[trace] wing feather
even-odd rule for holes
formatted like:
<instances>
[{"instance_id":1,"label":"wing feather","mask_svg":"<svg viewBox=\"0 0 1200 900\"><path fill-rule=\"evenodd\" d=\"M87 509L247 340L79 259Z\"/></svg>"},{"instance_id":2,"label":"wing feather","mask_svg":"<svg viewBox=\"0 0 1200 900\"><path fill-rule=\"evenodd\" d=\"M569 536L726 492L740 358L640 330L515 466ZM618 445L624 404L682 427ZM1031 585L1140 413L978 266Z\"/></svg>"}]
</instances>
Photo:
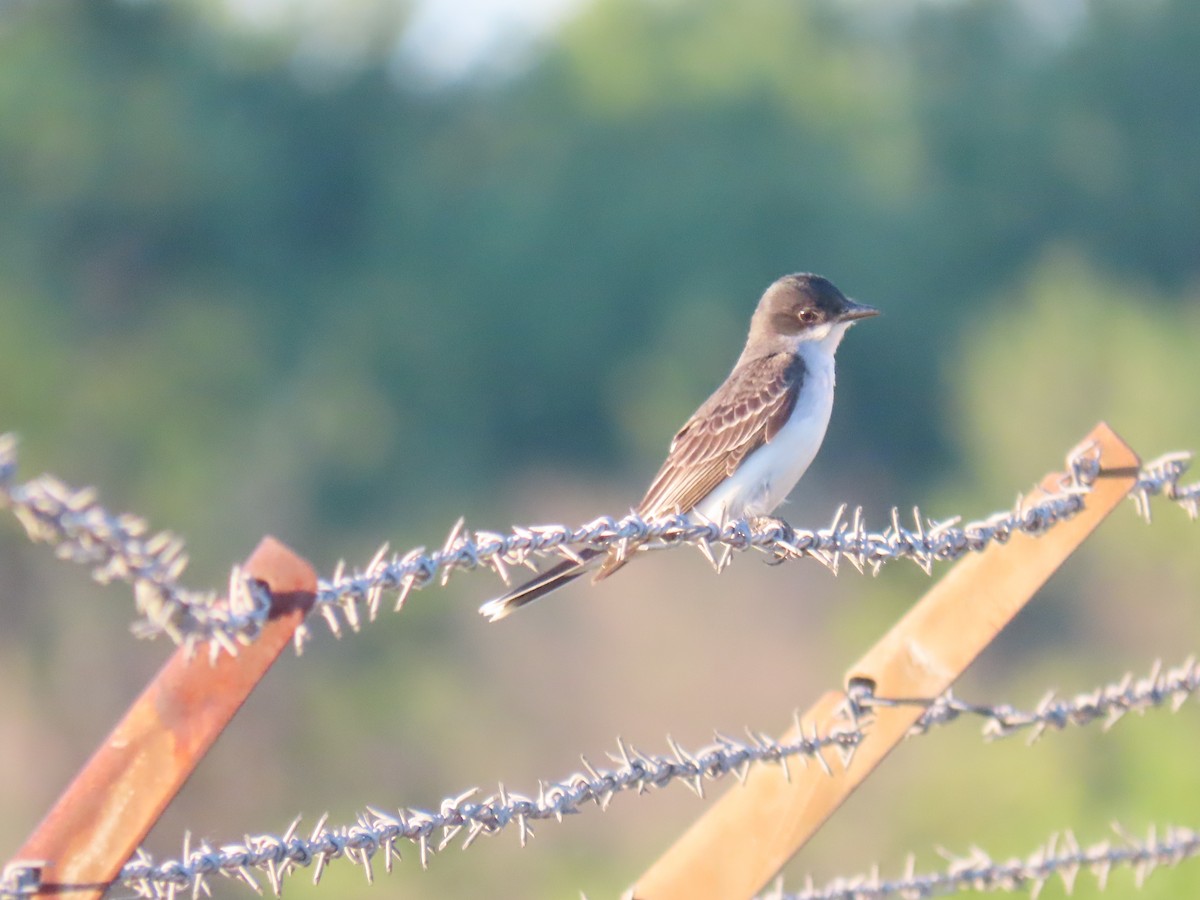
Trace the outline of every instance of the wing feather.
<instances>
[{"instance_id":1,"label":"wing feather","mask_svg":"<svg viewBox=\"0 0 1200 900\"><path fill-rule=\"evenodd\" d=\"M802 358L791 354L779 353L737 366L724 384L703 404L673 438L668 456L638 508L640 515L650 516L689 511L736 469L749 454L771 440L786 423L794 408L799 386L803 380L805 369Z\"/></svg>"}]
</instances>

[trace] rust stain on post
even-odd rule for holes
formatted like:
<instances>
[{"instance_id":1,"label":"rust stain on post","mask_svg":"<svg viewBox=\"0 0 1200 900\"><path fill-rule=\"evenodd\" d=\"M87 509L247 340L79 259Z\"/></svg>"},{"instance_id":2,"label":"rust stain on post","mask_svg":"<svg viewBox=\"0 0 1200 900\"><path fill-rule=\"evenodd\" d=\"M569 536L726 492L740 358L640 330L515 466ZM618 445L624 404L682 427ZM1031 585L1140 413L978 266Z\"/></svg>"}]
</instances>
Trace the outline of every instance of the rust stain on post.
<instances>
[{"instance_id":1,"label":"rust stain on post","mask_svg":"<svg viewBox=\"0 0 1200 900\"><path fill-rule=\"evenodd\" d=\"M211 665L205 644L191 657L178 648L77 776L17 854L13 864L29 861L40 864L37 896L100 897L256 685L290 641L314 602L317 583L312 565L269 536L261 542L244 566L249 576L265 583L273 595L269 617L257 639L233 657L223 651Z\"/></svg>"},{"instance_id":2,"label":"rust stain on post","mask_svg":"<svg viewBox=\"0 0 1200 900\"><path fill-rule=\"evenodd\" d=\"M1100 474L1081 511L1038 538L1018 532L1005 544L992 544L980 553L963 557L847 674L847 680L866 680L879 697L935 697L942 694L1136 484L1139 458L1106 424L1100 423L1079 447L1092 446L1099 450ZM790 782L778 766L756 766L743 785L733 787L644 873L627 895L638 900L659 900L752 897L771 879L904 737L923 711L918 707L878 708L850 764L843 768L833 752L829 753L832 777L819 766L791 767ZM827 734L848 724L841 712L846 698L842 691L829 691L802 718L806 733ZM1027 501L1034 504L1060 488L1066 476L1050 475ZM783 744L800 738L794 727L779 739Z\"/></svg>"}]
</instances>

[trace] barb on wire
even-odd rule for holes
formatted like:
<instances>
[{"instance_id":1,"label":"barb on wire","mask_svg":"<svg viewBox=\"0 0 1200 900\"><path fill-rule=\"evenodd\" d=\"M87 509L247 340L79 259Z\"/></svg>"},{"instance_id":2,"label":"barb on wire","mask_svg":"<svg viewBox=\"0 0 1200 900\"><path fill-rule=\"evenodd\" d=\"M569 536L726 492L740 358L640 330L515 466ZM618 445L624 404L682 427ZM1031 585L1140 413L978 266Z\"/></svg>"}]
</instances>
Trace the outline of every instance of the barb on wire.
<instances>
[{"instance_id":1,"label":"barb on wire","mask_svg":"<svg viewBox=\"0 0 1200 900\"><path fill-rule=\"evenodd\" d=\"M1149 827L1144 838L1138 838L1115 822L1112 826L1116 838L1081 847L1071 830L1051 835L1045 843L1026 856L998 862L977 846L961 857L943 853L949 864L944 870L918 874L915 870L915 859L910 855L904 873L895 879L882 879L876 868L867 874L836 878L818 889L810 877L804 889L793 893L785 892L781 883L759 900L885 900L899 896L908 900L946 895L964 890L985 891L1028 890L1035 899L1049 881L1060 878L1066 893L1071 894L1080 873L1087 870L1096 880L1099 890L1105 889L1112 869L1131 868L1138 889L1159 866L1171 867L1200 855L1200 833L1185 827L1170 825Z\"/></svg>"},{"instance_id":2,"label":"barb on wire","mask_svg":"<svg viewBox=\"0 0 1200 900\"><path fill-rule=\"evenodd\" d=\"M507 826L516 825L522 846L533 833L531 823L578 813L588 801L604 809L616 794L631 791L641 793L680 780L702 796L704 781L717 779L731 772L743 777L752 763L775 763L786 768L788 759L817 760L827 769L822 753L831 750L845 757L855 749L862 733L849 727L823 735L800 736L795 742L781 743L749 731L746 742L717 734L714 744L691 754L669 739L671 755L647 755L618 739L618 752L609 756L616 765L610 769L594 766L584 757L583 769L558 782L540 784L536 797L508 791L502 786L488 798L476 799L477 788L443 800L437 812L410 808L391 813L369 807L353 824L330 828L322 817L307 838L300 835L297 819L281 837L267 834L246 837L242 842L215 847L207 842L185 848L182 858L158 863L142 851L121 871L120 882L150 897L173 896L178 890L207 891L207 879L211 874L240 879L259 891L262 877L277 896L283 879L299 868L314 866L314 883L319 881L327 862L341 857L363 867L367 878L372 879L374 858L380 854L389 873L405 842L415 844L422 866L461 835L464 849L482 835L495 834Z\"/></svg>"},{"instance_id":3,"label":"barb on wire","mask_svg":"<svg viewBox=\"0 0 1200 900\"><path fill-rule=\"evenodd\" d=\"M1161 456L1143 466L1136 486L1130 493L1139 513L1147 522L1151 521L1151 497L1160 495L1183 508L1193 521L1200 517L1200 481L1182 487L1178 481L1191 465L1193 454L1186 452L1173 452Z\"/></svg>"},{"instance_id":4,"label":"barb on wire","mask_svg":"<svg viewBox=\"0 0 1200 900\"><path fill-rule=\"evenodd\" d=\"M797 740L785 744L748 729L746 741L718 734L712 745L690 753L668 737L669 754L646 755L618 739L612 767L595 766L584 757L583 770L556 782L540 782L536 797L503 789L480 800L476 788L442 800L437 812L409 808L390 813L371 807L352 824L329 826L322 818L307 838L300 836L298 819L282 836L263 834L219 846L186 846L181 858L157 863L143 851L122 870L121 882L149 896L170 896L172 890L204 890L209 875L237 878L260 889L260 877L278 894L281 879L300 868L313 866L316 881L329 861L344 858L363 867L369 879L373 859L381 853L388 872L405 842L416 845L422 866L462 834L464 849L482 835L493 835L510 826L517 827L522 846L533 833L532 823L582 812L589 801L604 810L616 794L662 788L677 780L703 797L705 783L733 774L743 781L751 764L779 764L787 776L789 760L814 761L829 775L835 771L825 753L832 752L845 767L870 729L872 707L903 701L885 700L857 693L848 698L845 724L821 735L797 721ZM986 719L985 735L1002 738L1030 728L1036 733L1103 721L1106 729L1121 717L1115 710L1144 712L1166 706L1176 711L1200 684L1200 668L1193 658L1167 671L1156 663L1147 677L1136 679L1131 674L1066 701L1041 702L1034 710L1022 711L1011 706L936 701L910 736L923 735L935 726L948 725L968 714ZM998 731L988 732L994 723L1002 723Z\"/></svg>"}]
</instances>

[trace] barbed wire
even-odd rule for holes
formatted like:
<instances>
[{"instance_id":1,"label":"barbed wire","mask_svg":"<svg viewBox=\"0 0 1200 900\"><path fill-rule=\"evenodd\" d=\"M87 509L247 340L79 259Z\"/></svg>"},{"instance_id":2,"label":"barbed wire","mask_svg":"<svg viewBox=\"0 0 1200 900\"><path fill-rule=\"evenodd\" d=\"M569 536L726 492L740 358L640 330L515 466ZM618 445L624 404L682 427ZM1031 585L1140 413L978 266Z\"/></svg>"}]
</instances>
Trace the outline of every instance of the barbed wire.
<instances>
[{"instance_id":1,"label":"barbed wire","mask_svg":"<svg viewBox=\"0 0 1200 900\"><path fill-rule=\"evenodd\" d=\"M789 758L817 760L826 771L833 772L822 751L834 750L847 757L861 739L861 732L851 727L784 743L750 732L744 741L717 734L714 745L692 754L668 738L673 754L645 754L618 738L618 754L608 754L619 765L610 769L596 767L583 757L584 769L560 781L540 784L536 797L512 792L503 787L485 799L474 801L478 788L444 800L437 812L410 808L391 813L370 807L352 824L329 828L322 817L307 839L298 835L299 819L281 836L262 834L216 848L206 842L178 859L156 864L142 851L122 870L121 883L152 897L170 896L174 890L205 890L204 881L214 873L241 880L258 890L262 888L250 870L258 870L278 896L282 879L299 867L313 866L316 884L330 860L344 858L362 867L369 881L373 879L374 856L381 853L387 872L400 857L400 842L415 843L422 866L465 831L464 850L480 838L515 824L523 847L533 833L532 823L577 814L589 802L604 810L616 794L632 791L643 793L679 780L703 797L704 783L734 773L743 778L754 762L775 763L787 768Z\"/></svg>"},{"instance_id":2,"label":"barbed wire","mask_svg":"<svg viewBox=\"0 0 1200 900\"><path fill-rule=\"evenodd\" d=\"M914 736L965 717L983 718L985 738L1028 732L1032 742L1048 731L1102 721L1106 729L1130 711L1142 712L1168 704L1176 710L1200 687L1200 666L1191 658L1168 671L1157 663L1147 677L1131 676L1066 699L1049 692L1032 710L965 702L948 693L936 699L877 697L858 684L847 694L845 724L822 736L797 724L798 740L782 743L748 730L748 742L717 734L715 743L691 754L668 737L671 755L645 755L619 740L614 768L598 768L583 760L585 769L557 782L540 782L536 797L500 790L479 801L475 789L444 800L437 812L403 808L393 815L371 807L353 824L330 828L323 817L308 839L298 838L299 819L281 836L257 835L235 844L186 846L182 858L156 864L142 850L122 871L121 882L148 897L174 896L179 889L207 890L206 878L218 873L258 887L255 871L278 893L283 878L299 867L315 866L315 881L331 859L348 858L372 874L372 859L381 852L389 872L404 840L416 844L422 864L465 832L464 845L515 824L523 846L535 822L579 812L589 801L604 809L617 793L661 788L679 780L703 796L704 784L733 772L743 779L753 763L817 762L828 774L834 770L824 754L833 750L845 766L866 734L873 709L912 703L926 708L911 732ZM905 528L894 509L891 526L879 533L866 530L860 507L849 518L843 505L826 529L796 529L781 520L724 523L696 522L680 516L657 520L601 518L575 529L557 525L513 529L509 534L466 530L460 520L439 552L420 549L389 557L385 546L363 570L348 575L343 564L320 587L318 605L335 633L376 617L384 592L396 591L398 610L412 590L446 581L456 570L490 568L507 581L509 567L547 556L576 557L580 549L696 546L720 569L733 551L760 550L772 561L811 557L835 570L843 558L863 572L895 559L910 559L928 572L935 561L950 560L1021 532L1040 534L1081 510L1099 468L1094 453L1085 452L1069 460L1069 474L1059 490L1026 508L1019 497L1014 508L960 527L958 518L935 523L914 510L915 528ZM193 647L203 637L213 637L212 652L250 641L265 618L271 599L234 569L227 603L217 603L214 592L190 592L177 584L186 563L182 542L168 532L152 534L139 516L109 514L91 489L75 490L50 475L16 484L16 443L10 436L0 436L0 506L10 506L32 540L54 544L58 557L90 565L98 581L124 580L134 585L144 634L163 633ZM962 886L1039 885L1052 875L1085 864L1063 855L1042 877L1037 859L996 864L977 851L926 881L843 880L811 897L925 896ZM1193 520L1200 511L1200 484L1179 485L1191 455L1174 452L1143 466L1131 496L1140 515L1149 520L1152 497L1161 496L1183 508ZM1088 848L1089 859L1107 865L1168 856L1194 836L1178 829L1165 842ZM0 898L17 895L0 887Z\"/></svg>"},{"instance_id":3,"label":"barbed wire","mask_svg":"<svg viewBox=\"0 0 1200 900\"><path fill-rule=\"evenodd\" d=\"M914 856L909 856L903 875L893 880L882 879L877 869L857 876L835 878L822 887L814 887L811 876L803 889L794 893L785 892L780 881L773 890L760 896L760 900L886 900L893 897L915 900L963 891L1028 890L1035 899L1046 884L1057 877L1068 895L1073 892L1079 873L1086 870L1095 877L1099 890L1105 890L1112 869L1132 868L1138 889L1159 866L1172 866L1200 855L1200 834L1189 828L1172 825L1148 827L1145 838L1136 837L1117 823L1111 824L1117 840L1102 840L1083 848L1070 830L1050 836L1042 845L1024 857L997 862L977 846L961 857L940 851L950 864L943 870L918 875Z\"/></svg>"},{"instance_id":4,"label":"barbed wire","mask_svg":"<svg viewBox=\"0 0 1200 900\"><path fill-rule=\"evenodd\" d=\"M462 518L453 526L441 549L428 554L423 547L390 558L385 544L365 568L348 575L340 562L331 579L320 581L317 604L336 635L340 631L339 613L353 630L364 620L376 618L384 593L396 593L395 609L399 612L411 592L436 582L444 585L455 571L490 568L507 584L511 584L510 567L525 566L536 571L533 559L554 556L580 562L580 551L618 549L624 556L637 549L658 550L683 545L696 547L719 573L735 551L758 550L774 563L811 557L836 573L844 559L862 573L869 567L874 575L888 562L907 558L929 574L935 561L950 561L995 542L1005 543L1013 533L1041 534L1081 511L1099 469L1095 448L1080 452L1068 461L1069 476L1060 490L1027 507L1019 495L1013 507L960 527L961 516L939 522L923 517L917 507L913 509L914 527L903 526L898 509L892 508L891 524L882 531L868 531L861 506L848 515L848 504L839 505L829 526L817 529L797 528L775 517L717 523L698 517L678 515L646 519L633 512L622 518L602 517L575 528L559 524L514 528L509 534L466 530ZM1162 493L1170 476L1177 482L1182 472L1170 467L1147 472L1147 493Z\"/></svg>"},{"instance_id":5,"label":"barbed wire","mask_svg":"<svg viewBox=\"0 0 1200 900\"><path fill-rule=\"evenodd\" d=\"M591 803L604 810L618 793L644 793L679 781L703 798L706 784L731 774L744 781L752 764L778 764L790 778L790 760L816 765L832 776L835 761L846 767L869 730L873 709L899 704L920 704L928 708L909 734L914 737L967 717L983 718L985 739L1004 738L1028 731L1032 742L1048 732L1102 722L1105 731L1129 712L1166 708L1176 711L1200 688L1200 666L1194 656L1168 670L1157 661L1145 677L1126 673L1122 678L1064 699L1050 693L1032 709L964 702L948 694L933 700L878 698L857 686L847 695L843 722L822 735L795 716L795 740L782 742L749 729L745 740L716 733L713 744L690 753L668 736L669 754L645 754L618 738L617 752L608 754L612 767L597 766L582 757L583 769L561 780L540 782L535 796L500 789L479 800L477 788L443 799L436 812L408 807L392 814L371 806L352 823L329 827L323 816L306 838L300 834L299 818L281 835L261 834L217 846L205 841L193 847L186 837L181 857L156 863L143 849L123 868L119 882L146 897L174 897L178 891L206 892L210 876L234 877L261 891L260 877L278 895L283 879L301 868L313 867L315 884L330 861L344 858L361 867L370 881L377 856L389 873L406 842L415 846L422 866L462 834L464 850L480 837L516 827L522 847L533 833L533 823L580 813ZM11 896L0 889L0 900Z\"/></svg>"},{"instance_id":6,"label":"barbed wire","mask_svg":"<svg viewBox=\"0 0 1200 900\"><path fill-rule=\"evenodd\" d=\"M924 733L936 726L948 724L963 716L983 718L983 737L990 739L1009 737L1021 732L1029 731L1029 743L1034 743L1048 730L1063 730L1071 726L1084 726L1102 719L1106 731L1130 712L1144 713L1148 710L1168 704L1176 712L1200 687L1200 666L1194 656L1170 669L1164 669L1160 660L1156 661L1148 675L1137 679L1129 672L1120 680L1068 698L1060 697L1056 691L1048 691L1032 710L1021 710L1005 705L981 705L960 700L949 691L931 701L918 698L887 698L851 688L847 699L864 711L882 707L909 705L925 707L925 711L911 730L912 734Z\"/></svg>"},{"instance_id":7,"label":"barbed wire","mask_svg":"<svg viewBox=\"0 0 1200 900\"><path fill-rule=\"evenodd\" d=\"M152 534L144 518L128 513L112 514L99 503L95 488L74 488L46 473L22 484L16 483L17 442L13 434L0 434L0 508L9 506L31 541L52 544L58 558L92 567L91 576L102 585L121 580L133 586L137 610L143 618L134 628L142 637L163 633L179 644L203 636L213 636L224 649L236 650L233 640L246 645L265 623L271 600L234 569L230 578L229 603L218 603L216 592L186 590L177 583L188 562L182 539L165 530Z\"/></svg>"},{"instance_id":8,"label":"barbed wire","mask_svg":"<svg viewBox=\"0 0 1200 900\"><path fill-rule=\"evenodd\" d=\"M1058 491L1027 507L1020 496L1012 508L960 526L960 516L936 522L913 508L914 527L905 527L896 508L883 531L867 530L861 508L838 507L830 525L819 529L796 528L779 519L719 523L674 516L647 520L633 513L621 519L602 517L575 528L558 524L514 528L507 533L467 530L459 519L439 551L427 552L423 546L399 555L384 544L364 568L348 571L343 560L329 579L321 579L315 605L335 635L376 619L385 594L395 593L395 610L401 609L411 592L435 583L444 585L455 572L486 567L510 584L510 569L552 556L577 560L582 549L661 549L683 545L696 546L720 571L734 551L758 550L773 563L809 557L837 572L841 561L876 574L885 563L905 558L930 573L934 562L950 561L1008 539L1013 533L1042 534L1081 510L1099 468L1095 453L1089 449L1068 460L1069 475ZM129 514L113 515L98 503L94 489L75 489L47 474L23 484L16 484L16 440L9 434L0 437L0 506L10 506L32 540L54 544L58 557L93 566L93 577L104 583L119 579L133 584L140 617L133 630L142 637L165 634L174 641L193 647L206 638L214 639L209 652L232 651L253 639L267 618L270 597L236 568L231 573L228 602L218 602L216 592L186 590L177 583L187 561L182 542L168 531L150 535L143 519ZM1168 453L1143 467L1131 495L1140 514L1149 521L1151 497L1160 496L1183 508L1193 520L1200 514L1200 481L1183 487L1179 481L1191 462L1191 453ZM297 630L297 647L301 648L309 633L306 624Z\"/></svg>"}]
</instances>

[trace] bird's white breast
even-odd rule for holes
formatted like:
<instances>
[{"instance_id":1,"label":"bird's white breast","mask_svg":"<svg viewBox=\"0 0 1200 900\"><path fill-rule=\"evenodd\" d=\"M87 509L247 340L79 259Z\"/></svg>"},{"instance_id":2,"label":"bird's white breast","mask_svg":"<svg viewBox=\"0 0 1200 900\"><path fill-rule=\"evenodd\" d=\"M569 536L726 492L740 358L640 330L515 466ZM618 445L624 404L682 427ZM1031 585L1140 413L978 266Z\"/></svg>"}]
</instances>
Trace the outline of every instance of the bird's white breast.
<instances>
[{"instance_id":1,"label":"bird's white breast","mask_svg":"<svg viewBox=\"0 0 1200 900\"><path fill-rule=\"evenodd\" d=\"M792 414L772 440L749 455L734 473L696 505L695 511L713 521L768 515L784 500L814 460L824 438L832 409L835 382L834 353L846 327L835 326L836 331L819 341L803 341L797 349L806 363L804 382Z\"/></svg>"}]
</instances>

